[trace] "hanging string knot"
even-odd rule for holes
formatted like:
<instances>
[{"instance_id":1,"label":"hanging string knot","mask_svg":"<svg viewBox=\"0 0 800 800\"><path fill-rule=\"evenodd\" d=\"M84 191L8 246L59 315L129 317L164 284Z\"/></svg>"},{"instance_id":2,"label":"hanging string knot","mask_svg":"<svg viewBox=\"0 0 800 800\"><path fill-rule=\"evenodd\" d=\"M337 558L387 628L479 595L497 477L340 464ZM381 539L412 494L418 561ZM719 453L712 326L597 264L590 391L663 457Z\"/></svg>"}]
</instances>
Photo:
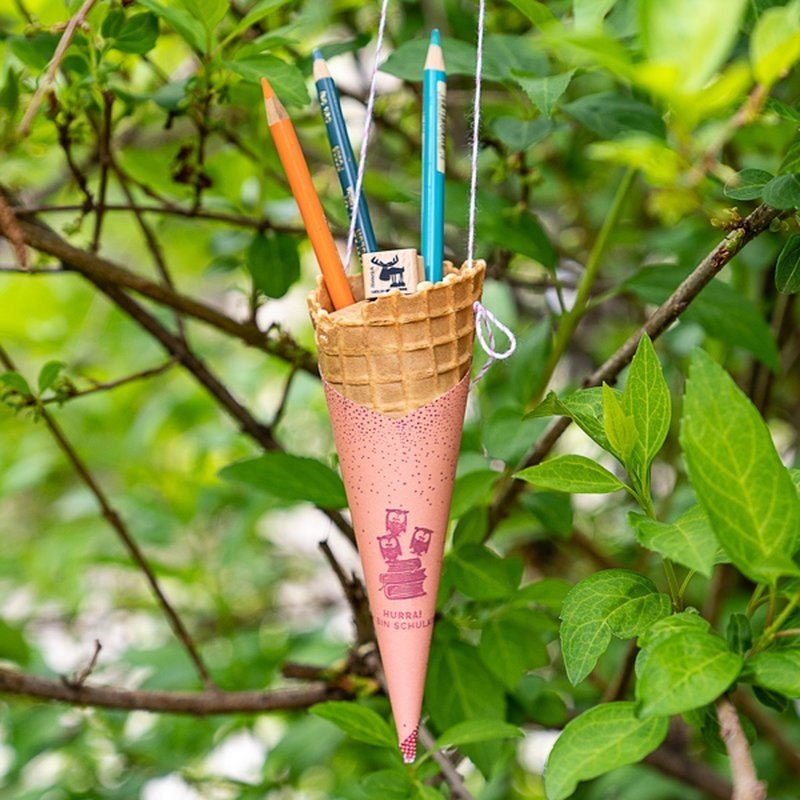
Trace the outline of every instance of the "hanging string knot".
<instances>
[{"instance_id":1,"label":"hanging string knot","mask_svg":"<svg viewBox=\"0 0 800 800\"><path fill-rule=\"evenodd\" d=\"M476 334L481 347L488 357L486 361L472 381L473 385L483 378L495 361L508 359L515 351L517 343L516 338L510 329L503 323L479 301L474 301L473 308L475 316ZM495 328L504 334L508 341L506 349L502 351L496 350L494 330Z\"/></svg>"}]
</instances>

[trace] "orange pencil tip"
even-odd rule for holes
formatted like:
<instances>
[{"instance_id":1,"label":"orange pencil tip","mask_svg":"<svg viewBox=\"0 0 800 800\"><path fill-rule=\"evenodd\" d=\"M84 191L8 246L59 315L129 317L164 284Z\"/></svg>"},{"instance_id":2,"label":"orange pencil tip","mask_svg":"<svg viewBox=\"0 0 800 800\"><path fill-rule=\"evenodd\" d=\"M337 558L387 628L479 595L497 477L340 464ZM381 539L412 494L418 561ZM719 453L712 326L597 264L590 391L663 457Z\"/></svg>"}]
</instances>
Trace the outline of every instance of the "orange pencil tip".
<instances>
[{"instance_id":1,"label":"orange pencil tip","mask_svg":"<svg viewBox=\"0 0 800 800\"><path fill-rule=\"evenodd\" d=\"M261 82L263 94L265 101L274 97L275 97L275 93L268 80L264 77L262 77Z\"/></svg>"}]
</instances>

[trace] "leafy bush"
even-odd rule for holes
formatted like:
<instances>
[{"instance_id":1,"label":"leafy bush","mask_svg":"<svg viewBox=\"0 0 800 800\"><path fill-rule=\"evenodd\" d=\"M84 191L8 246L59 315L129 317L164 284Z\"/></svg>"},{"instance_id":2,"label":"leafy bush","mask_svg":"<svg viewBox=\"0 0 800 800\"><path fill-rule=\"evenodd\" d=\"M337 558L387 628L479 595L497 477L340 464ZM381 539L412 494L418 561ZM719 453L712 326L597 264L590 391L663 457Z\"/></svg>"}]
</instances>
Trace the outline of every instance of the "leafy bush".
<instances>
[{"instance_id":1,"label":"leafy bush","mask_svg":"<svg viewBox=\"0 0 800 800\"><path fill-rule=\"evenodd\" d=\"M321 42L351 111L364 102L378 7L304 0L84 2L20 0L0 10L1 233L0 391L1 655L3 798L227 797L565 799L764 798L797 796L800 677L800 471L797 465L800 153L797 60L800 56L800 2L725 0L516 0L488 8L482 117L477 253L490 264L485 302L519 337L515 357L494 365L474 391L463 438L428 677L422 757L406 768L396 748L356 563L304 303L317 271L263 118L258 79L266 73L291 112L337 235L347 223L318 110L309 93L310 51ZM449 75L447 251L456 262L463 257L469 171L468 130L475 66L475 7L449 0L436 4L390 4L386 74L378 100L365 185L379 241L390 245L419 239L419 74L430 27L442 26Z\"/></svg>"}]
</instances>

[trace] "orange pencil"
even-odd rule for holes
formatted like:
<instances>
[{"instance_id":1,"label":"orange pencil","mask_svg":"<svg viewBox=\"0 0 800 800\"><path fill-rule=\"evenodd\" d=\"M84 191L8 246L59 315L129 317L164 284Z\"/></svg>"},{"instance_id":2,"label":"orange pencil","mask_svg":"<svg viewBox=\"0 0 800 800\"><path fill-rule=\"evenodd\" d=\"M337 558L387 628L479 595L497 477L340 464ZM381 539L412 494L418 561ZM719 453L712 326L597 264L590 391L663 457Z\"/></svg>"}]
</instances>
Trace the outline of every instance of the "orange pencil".
<instances>
[{"instance_id":1,"label":"orange pencil","mask_svg":"<svg viewBox=\"0 0 800 800\"><path fill-rule=\"evenodd\" d=\"M337 249L293 126L286 111L266 78L262 78L262 84L267 120L274 142L307 231L335 309L339 309L355 302Z\"/></svg>"}]
</instances>

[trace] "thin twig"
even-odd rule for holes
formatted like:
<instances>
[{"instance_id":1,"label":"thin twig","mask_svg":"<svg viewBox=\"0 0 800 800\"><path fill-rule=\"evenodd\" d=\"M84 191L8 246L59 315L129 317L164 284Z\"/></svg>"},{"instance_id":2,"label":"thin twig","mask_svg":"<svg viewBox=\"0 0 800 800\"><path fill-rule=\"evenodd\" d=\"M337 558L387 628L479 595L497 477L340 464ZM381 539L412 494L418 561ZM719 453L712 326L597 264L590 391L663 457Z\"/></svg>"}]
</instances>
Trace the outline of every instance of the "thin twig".
<instances>
[{"instance_id":1,"label":"thin twig","mask_svg":"<svg viewBox=\"0 0 800 800\"><path fill-rule=\"evenodd\" d=\"M48 67L46 74L40 82L23 117L19 130L20 135L24 138L28 134L33 119L37 112L46 92L52 83L77 29L83 23L94 4L96 0L86 0L67 24Z\"/></svg>"},{"instance_id":2,"label":"thin twig","mask_svg":"<svg viewBox=\"0 0 800 800\"><path fill-rule=\"evenodd\" d=\"M338 687L332 687L325 683L316 683L297 688L283 688L266 691L242 691L232 692L213 689L201 692L183 692L128 690L87 684L77 685L12 670L0 668L0 693L18 695L47 700L53 700L74 705L129 710L140 710L165 713L187 714L199 716L236 713L252 714L280 710L305 709L317 703L333 699L348 699L348 693Z\"/></svg>"},{"instance_id":3,"label":"thin twig","mask_svg":"<svg viewBox=\"0 0 800 800\"><path fill-rule=\"evenodd\" d=\"M433 759L438 766L444 779L451 791L451 797L463 800L474 800L473 796L465 786L462 777L445 753L437 748L435 739L426 726L421 724L419 728L418 737L421 744L430 751Z\"/></svg>"},{"instance_id":4,"label":"thin twig","mask_svg":"<svg viewBox=\"0 0 800 800\"><path fill-rule=\"evenodd\" d=\"M92 674L97 664L102 647L100 640L96 638L93 655L89 661L69 682L70 685L79 687L84 685L86 681Z\"/></svg>"},{"instance_id":5,"label":"thin twig","mask_svg":"<svg viewBox=\"0 0 800 800\"><path fill-rule=\"evenodd\" d=\"M788 737L781 724L747 693L740 689L734 695L736 703L751 721L760 735L774 746L776 752L792 776L800 775L800 750L798 750L797 744Z\"/></svg>"},{"instance_id":6,"label":"thin twig","mask_svg":"<svg viewBox=\"0 0 800 800\"><path fill-rule=\"evenodd\" d=\"M164 593L150 565L119 514L112 506L105 493L52 415L43 406L39 406L38 413L80 479L93 495L101 511L103 517L117 534L134 562L144 575L176 636L184 647L195 666L206 689L212 689L215 685L205 664L200 656L192 638L182 620ZM0 344L0 361L8 370L16 370L16 366L4 348Z\"/></svg>"},{"instance_id":7,"label":"thin twig","mask_svg":"<svg viewBox=\"0 0 800 800\"><path fill-rule=\"evenodd\" d=\"M356 631L356 646L375 642L375 634L373 622L364 586L354 572L348 576L337 560L326 539L319 542L319 547L338 579L351 610Z\"/></svg>"},{"instance_id":8,"label":"thin twig","mask_svg":"<svg viewBox=\"0 0 800 800\"><path fill-rule=\"evenodd\" d=\"M736 709L726 696L718 700L715 705L720 727L720 734L729 755L731 767L733 790L731 800L766 800L767 796L766 784L758 780L749 745L741 725Z\"/></svg>"},{"instance_id":9,"label":"thin twig","mask_svg":"<svg viewBox=\"0 0 800 800\"><path fill-rule=\"evenodd\" d=\"M103 96L103 120L97 132L98 146L98 160L100 167L100 176L96 202L94 207L95 217L94 231L90 248L93 253L98 252L100 244L108 184L109 169L111 161L111 146L113 105L114 95L109 91L104 91Z\"/></svg>"},{"instance_id":10,"label":"thin twig","mask_svg":"<svg viewBox=\"0 0 800 800\"><path fill-rule=\"evenodd\" d=\"M133 382L146 379L160 375L175 366L176 360L171 358L160 365L133 373L109 382L95 382L91 388L75 391L71 393L53 396L38 400L38 403L45 405L55 403L61 404L65 402L103 392L110 391ZM37 401L31 400L26 405L35 405Z\"/></svg>"}]
</instances>

